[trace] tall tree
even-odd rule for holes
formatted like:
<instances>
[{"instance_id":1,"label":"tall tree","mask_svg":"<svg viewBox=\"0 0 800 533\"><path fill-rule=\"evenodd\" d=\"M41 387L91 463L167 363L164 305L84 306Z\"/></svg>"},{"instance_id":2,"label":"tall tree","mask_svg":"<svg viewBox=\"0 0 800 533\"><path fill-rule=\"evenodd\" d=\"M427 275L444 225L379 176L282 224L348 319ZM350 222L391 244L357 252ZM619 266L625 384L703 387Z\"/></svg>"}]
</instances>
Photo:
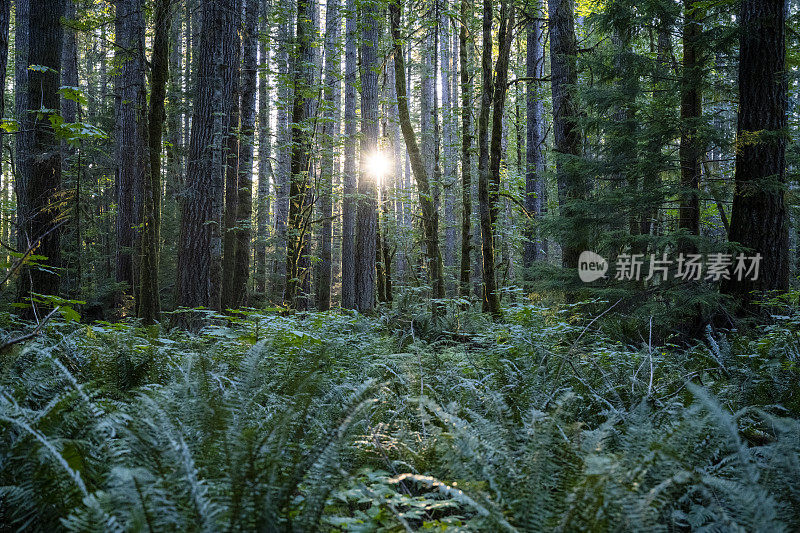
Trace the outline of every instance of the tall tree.
<instances>
[{"instance_id":1,"label":"tall tree","mask_svg":"<svg viewBox=\"0 0 800 533\"><path fill-rule=\"evenodd\" d=\"M10 9L11 1L4 1L0 7L0 77L3 81L0 85L0 121L4 115L5 109L5 80L9 46Z\"/></svg>"},{"instance_id":2,"label":"tall tree","mask_svg":"<svg viewBox=\"0 0 800 533\"><path fill-rule=\"evenodd\" d=\"M556 153L556 173L557 177L560 214L565 221L568 229L562 237L562 263L565 268L576 268L579 254L585 249L585 229L580 227L576 202L585 198L586 192L585 180L577 166L577 158L581 150L581 137L577 121L579 115L574 93L577 82L577 45L575 33L573 0L548 0L550 39L551 78L553 109L554 152Z\"/></svg>"},{"instance_id":3,"label":"tall tree","mask_svg":"<svg viewBox=\"0 0 800 533\"><path fill-rule=\"evenodd\" d=\"M74 245L73 259L65 270L66 292L71 295L78 296L82 289L83 267L81 253L82 242L81 209L82 202L81 193L81 186L80 165L75 163L75 171L73 177L74 190L72 219L73 223ZM76 16L76 6L72 0L63 0L64 25L61 67L61 85L67 87L78 87L78 57L76 32L72 26L75 22ZM75 98L61 97L61 117L65 123L74 123L78 120L79 110L79 105ZM75 159L76 151L67 141L62 139L61 145L62 155L62 169L64 173L68 173Z\"/></svg>"},{"instance_id":4,"label":"tall tree","mask_svg":"<svg viewBox=\"0 0 800 533\"><path fill-rule=\"evenodd\" d=\"M427 265L434 301L443 298L445 294L438 234L438 215L436 211L426 168L422 158L410 117L406 83L406 77L405 58L403 54L400 27L401 4L392 1L389 5L395 72L395 78L399 117L406 148L417 186L422 213L422 222L425 242ZM440 312L438 304L434 304L432 308L434 316L438 316Z\"/></svg>"},{"instance_id":5,"label":"tall tree","mask_svg":"<svg viewBox=\"0 0 800 533\"><path fill-rule=\"evenodd\" d=\"M527 83L526 102L526 158L525 181L525 206L528 212L533 214L537 218L541 217L544 179L543 134L544 107L542 99L538 93L539 80L543 77L544 64L543 27L539 5L527 18L527 42L526 75L529 79ZM538 259L540 247L535 220L529 220L525 227L525 240L523 254L523 267L528 277L532 265Z\"/></svg>"},{"instance_id":6,"label":"tall tree","mask_svg":"<svg viewBox=\"0 0 800 533\"><path fill-rule=\"evenodd\" d=\"M23 0L16 5L23 13L16 19L26 25L17 31L24 36L21 44L29 46L24 67L28 72L26 76L24 106L20 110L20 142L17 147L17 162L19 173L16 185L18 222L18 248L23 251L33 248L36 255L45 256L47 268L25 266L21 269L18 287L18 299L23 302L33 294L58 294L60 278L57 270L60 265L60 224L57 220L59 215L55 201L61 182L61 155L53 126L47 118L38 116L38 109L58 109L60 104L59 77L63 40L61 20L63 3L45 0ZM31 318L38 315L35 305L25 314Z\"/></svg>"},{"instance_id":7,"label":"tall tree","mask_svg":"<svg viewBox=\"0 0 800 533\"><path fill-rule=\"evenodd\" d=\"M221 269L222 247L221 233L226 161L224 145L228 138L223 93L223 65L231 63L231 46L223 47L223 41L236 30L234 23L239 10L232 10L227 2L222 0L203 0L201 13L202 27L197 52L197 73L185 191L183 196L176 290L177 305L191 308L202 306L219 310L221 302ZM186 320L187 325L194 326L200 325L194 320Z\"/></svg>"},{"instance_id":8,"label":"tall tree","mask_svg":"<svg viewBox=\"0 0 800 533\"><path fill-rule=\"evenodd\" d=\"M482 69L482 90L478 129L479 158L478 179L478 196L481 236L483 292L482 299L482 310L496 316L500 314L500 309L495 269L494 233L492 207L493 199L491 193L492 185L489 145L489 123L491 104L493 99L494 87L492 75L492 36L493 6L492 0L484 0L483 5L482 39L483 45L481 65Z\"/></svg>"},{"instance_id":9,"label":"tall tree","mask_svg":"<svg viewBox=\"0 0 800 533\"><path fill-rule=\"evenodd\" d=\"M167 84L169 76L169 40L171 20L170 13L170 0L156 0L154 16L154 37L153 42L150 105L148 117L149 168L143 184L142 219L143 224L140 251L140 280L138 300L138 315L146 325L160 320L160 308L159 267L161 232L161 159L163 130L166 117L165 103Z\"/></svg>"},{"instance_id":10,"label":"tall tree","mask_svg":"<svg viewBox=\"0 0 800 533\"><path fill-rule=\"evenodd\" d=\"M704 14L698 0L684 0L683 47L683 74L681 82L681 105L680 114L682 122L681 142L679 151L681 167L681 188L679 212L679 228L684 230L690 235L699 235L700 219L700 206L699 189L704 147L699 134L699 122L702 116L702 88L703 66L701 46L702 21ZM682 242L682 250L692 250L696 248L687 242Z\"/></svg>"},{"instance_id":11,"label":"tall tree","mask_svg":"<svg viewBox=\"0 0 800 533\"><path fill-rule=\"evenodd\" d=\"M224 37L222 54L227 59L222 64L223 96L223 104L226 110L223 118L226 135L225 145L226 155L225 184L223 226L222 290L221 299L222 310L236 307L234 299L234 287L236 266L239 200L240 139L241 99L241 74L242 70L241 59L241 14L242 0L237 0L229 5L228 9L232 18L232 33Z\"/></svg>"},{"instance_id":12,"label":"tall tree","mask_svg":"<svg viewBox=\"0 0 800 533\"><path fill-rule=\"evenodd\" d=\"M461 172L462 212L461 235L460 288L459 294L463 297L470 296L470 274L471 269L470 260L472 245L471 225L472 205L471 161L472 157L472 116L471 112L472 100L472 85L469 69L469 54L467 34L468 18L470 14L470 4L465 0L460 0L459 53L462 113Z\"/></svg>"},{"instance_id":13,"label":"tall tree","mask_svg":"<svg viewBox=\"0 0 800 533\"><path fill-rule=\"evenodd\" d=\"M267 265L266 248L268 233L270 210L270 182L273 177L271 158L272 152L270 114L270 100L271 96L270 79L270 25L269 21L270 9L269 0L261 0L261 26L259 42L259 94L258 98L259 106L258 122L259 126L258 155L259 153L258 170L257 218L257 231L255 247L255 282L256 292L262 295L266 293L267 281Z\"/></svg>"},{"instance_id":14,"label":"tall tree","mask_svg":"<svg viewBox=\"0 0 800 533\"><path fill-rule=\"evenodd\" d=\"M355 290L355 233L356 205L355 198L357 178L356 169L356 113L357 61L357 19L356 0L347 0L346 5L345 69L344 122L343 202L342 209L342 287L341 304L343 308L355 308L356 297Z\"/></svg>"},{"instance_id":15,"label":"tall tree","mask_svg":"<svg viewBox=\"0 0 800 533\"><path fill-rule=\"evenodd\" d=\"M379 131L378 112L378 71L380 67L377 50L380 43L381 30L379 6L372 0L363 6L362 36L360 52L362 65L361 74L362 144L361 142L362 168L358 183L359 200L357 209L355 279L355 299L356 309L363 313L373 311L375 302L377 227L377 181L380 177L370 165L373 159L382 157L378 152L378 135Z\"/></svg>"},{"instance_id":16,"label":"tall tree","mask_svg":"<svg viewBox=\"0 0 800 533\"><path fill-rule=\"evenodd\" d=\"M291 163L287 236L286 285L284 301L288 307L299 310L307 310L309 305L308 296L304 291L304 287L310 274L310 229L313 189L310 168L311 132L308 124L313 104L311 94L314 82L313 47L315 38L313 28L315 1L311 0L298 0L297 5L296 38L296 61L294 66L293 83L294 98L291 128Z\"/></svg>"},{"instance_id":17,"label":"tall tree","mask_svg":"<svg viewBox=\"0 0 800 533\"><path fill-rule=\"evenodd\" d=\"M741 5L740 24L739 106L735 171L735 188L730 225L730 241L741 244L753 256L760 254L761 260L757 279L746 276L740 282L735 275L723 283L722 288L725 293L734 296L747 307L754 299L753 291L786 290L789 284L789 245L787 209L785 197L786 171L787 88L786 65L786 2L782 0L744 0Z\"/></svg>"},{"instance_id":18,"label":"tall tree","mask_svg":"<svg viewBox=\"0 0 800 533\"><path fill-rule=\"evenodd\" d=\"M324 104L322 108L323 120L321 141L323 145L322 156L320 164L320 183L318 190L320 207L321 227L319 234L319 248L320 260L317 265L315 295L317 309L323 311L330 309L331 303L332 255L333 204L333 182L334 168L336 160L334 150L338 143L339 123L339 109L341 74L341 60L339 50L339 38L341 23L339 12L340 0L328 0L326 7L326 25L324 51Z\"/></svg>"},{"instance_id":19,"label":"tall tree","mask_svg":"<svg viewBox=\"0 0 800 533\"><path fill-rule=\"evenodd\" d=\"M145 59L144 48L145 26L142 0L116 0L115 36L116 44L115 57L118 67L115 85L116 159L116 195L117 207L116 230L117 247L116 256L116 282L127 284L128 294L137 295L139 265L134 255L139 246L139 227L142 209L142 187L149 172L147 132L147 99L145 81ZM125 304L121 299L118 304Z\"/></svg>"},{"instance_id":20,"label":"tall tree","mask_svg":"<svg viewBox=\"0 0 800 533\"><path fill-rule=\"evenodd\" d=\"M230 304L234 307L241 307L247 305L247 289L250 269L251 241L252 234L251 230L254 150L256 111L258 19L260 9L259 0L246 0L243 40L243 61L241 75L241 137L236 239L236 253Z\"/></svg>"}]
</instances>

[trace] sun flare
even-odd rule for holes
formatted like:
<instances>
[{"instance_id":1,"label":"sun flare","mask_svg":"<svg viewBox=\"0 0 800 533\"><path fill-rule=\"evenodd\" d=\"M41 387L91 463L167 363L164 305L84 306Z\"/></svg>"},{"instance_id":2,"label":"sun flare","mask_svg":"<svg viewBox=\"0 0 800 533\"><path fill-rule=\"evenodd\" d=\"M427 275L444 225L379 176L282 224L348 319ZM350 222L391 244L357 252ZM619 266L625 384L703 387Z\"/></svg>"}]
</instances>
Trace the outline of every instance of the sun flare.
<instances>
[{"instance_id":1,"label":"sun flare","mask_svg":"<svg viewBox=\"0 0 800 533\"><path fill-rule=\"evenodd\" d=\"M365 162L365 167L367 172L378 179L382 179L390 170L390 162L387 156L380 152L374 152L368 156Z\"/></svg>"}]
</instances>

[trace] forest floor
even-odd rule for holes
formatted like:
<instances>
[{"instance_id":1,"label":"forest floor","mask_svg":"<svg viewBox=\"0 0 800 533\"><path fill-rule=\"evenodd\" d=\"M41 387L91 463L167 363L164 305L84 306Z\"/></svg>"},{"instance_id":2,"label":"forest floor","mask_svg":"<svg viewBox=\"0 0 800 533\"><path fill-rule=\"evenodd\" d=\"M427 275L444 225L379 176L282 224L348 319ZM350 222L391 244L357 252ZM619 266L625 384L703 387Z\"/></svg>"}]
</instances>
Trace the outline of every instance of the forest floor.
<instances>
[{"instance_id":1,"label":"forest floor","mask_svg":"<svg viewBox=\"0 0 800 533\"><path fill-rule=\"evenodd\" d=\"M337 312L290 316L252 311L194 334L126 323L52 321L36 339L0 353L0 529L76 530L473 531L646 531L696 529L769 531L800 530L800 314L780 317L755 333L713 332L690 346L630 344L614 340L577 307L557 309L527 304L507 308L502 323L454 306L443 321L434 324L424 311L387 313L371 318ZM9 314L1 317L4 337L25 329Z\"/></svg>"}]
</instances>

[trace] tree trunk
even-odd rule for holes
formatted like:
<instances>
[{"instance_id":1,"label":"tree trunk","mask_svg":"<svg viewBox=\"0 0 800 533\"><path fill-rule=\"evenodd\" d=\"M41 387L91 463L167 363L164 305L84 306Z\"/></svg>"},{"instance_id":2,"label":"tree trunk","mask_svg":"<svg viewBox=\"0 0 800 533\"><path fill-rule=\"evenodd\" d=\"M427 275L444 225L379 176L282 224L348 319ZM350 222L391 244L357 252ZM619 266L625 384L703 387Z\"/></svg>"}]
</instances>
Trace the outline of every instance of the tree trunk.
<instances>
[{"instance_id":1,"label":"tree trunk","mask_svg":"<svg viewBox=\"0 0 800 533\"><path fill-rule=\"evenodd\" d=\"M538 93L538 81L528 81L526 99L526 151L525 208L538 220L542 214L542 200L544 185L544 159L542 151L544 130L543 126L544 112L542 99ZM527 23L527 45L526 74L528 78L540 79L544 76L543 24L535 17L541 17L541 8L537 10ZM526 279L530 280L530 269L540 256L540 245L537 226L535 220L527 220L525 226L525 240L523 254L523 267L525 271Z\"/></svg>"},{"instance_id":2,"label":"tree trunk","mask_svg":"<svg viewBox=\"0 0 800 533\"><path fill-rule=\"evenodd\" d=\"M362 167L358 183L359 198L357 212L356 238L355 301L357 310L362 313L372 312L375 304L376 264L377 242L377 181L380 177L364 164L378 154L378 71L380 67L377 51L381 35L380 15L377 6L369 4L363 8L361 56L361 77L362 141L361 145Z\"/></svg>"},{"instance_id":3,"label":"tree trunk","mask_svg":"<svg viewBox=\"0 0 800 533\"><path fill-rule=\"evenodd\" d=\"M284 301L289 308L306 311L309 307L309 295L303 291L310 273L310 223L312 207L313 185L311 181L310 164L311 136L307 122L310 117L313 103L310 95L314 84L313 43L314 39L313 20L314 0L298 0L297 6L296 61L294 69L294 101L291 126L292 138L291 164L287 237L286 287Z\"/></svg>"},{"instance_id":4,"label":"tree trunk","mask_svg":"<svg viewBox=\"0 0 800 533\"><path fill-rule=\"evenodd\" d=\"M145 324L151 324L160 319L159 278L160 217L161 205L161 160L163 128L166 116L165 109L166 88L169 76L169 41L170 25L169 0L157 0L155 8L154 22L155 28L153 44L150 106L148 119L149 171L146 175L143 185L142 219L143 223L140 251L140 275L141 279L138 296L138 315Z\"/></svg>"},{"instance_id":5,"label":"tree trunk","mask_svg":"<svg viewBox=\"0 0 800 533\"><path fill-rule=\"evenodd\" d=\"M685 230L689 235L699 236L700 219L699 190L702 162L704 150L699 134L698 123L702 116L702 93L703 63L701 59L700 43L704 13L697 0L684 0L683 49L683 76L681 82L681 138L679 151L681 167L681 187L679 213L679 229ZM690 241L682 239L680 248L687 252L693 252L697 248Z\"/></svg>"},{"instance_id":6,"label":"tree trunk","mask_svg":"<svg viewBox=\"0 0 800 533\"><path fill-rule=\"evenodd\" d=\"M200 306L220 311L222 242L221 233L226 163L224 145L229 137L222 118L225 113L223 93L223 65L227 62L223 52L232 52L223 46L226 35L236 31L233 22L239 9L232 13L228 3L221 0L204 0L202 4L202 24L197 61L198 69L195 93L185 192L183 200L178 256L176 299L179 306L194 308ZM190 319L183 321L185 325L195 327L201 323Z\"/></svg>"},{"instance_id":7,"label":"tree trunk","mask_svg":"<svg viewBox=\"0 0 800 533\"><path fill-rule=\"evenodd\" d=\"M478 129L479 145L479 171L478 198L480 218L482 253L483 301L482 308L484 312L488 312L494 316L499 316L500 311L495 269L494 233L492 209L493 200L492 195L490 158L489 147L489 118L494 89L492 77L492 29L493 9L492 0L483 0L483 21L482 34L483 38L482 65L482 90Z\"/></svg>"},{"instance_id":8,"label":"tree trunk","mask_svg":"<svg viewBox=\"0 0 800 533\"><path fill-rule=\"evenodd\" d=\"M470 78L467 33L467 18L470 14L470 4L465 0L460 0L459 56L460 68L462 115L461 172L462 190L461 258L460 265L460 296L467 298L470 294L470 281L471 269L470 260L472 245L471 225L472 209L472 182L471 178L472 138L472 117L471 113L472 101L472 86Z\"/></svg>"},{"instance_id":9,"label":"tree trunk","mask_svg":"<svg viewBox=\"0 0 800 533\"><path fill-rule=\"evenodd\" d=\"M754 297L751 291L785 290L789 287L788 230L787 208L785 199L786 167L787 90L785 37L786 5L785 0L744 0L741 7L739 90L739 105L735 175L735 186L729 240L740 244L749 250L749 256L762 255L757 280L745 275L740 282L735 275L721 285L723 292L736 297L746 308L751 307Z\"/></svg>"},{"instance_id":10,"label":"tree trunk","mask_svg":"<svg viewBox=\"0 0 800 533\"><path fill-rule=\"evenodd\" d=\"M223 310L236 307L234 293L237 247L239 200L240 133L241 95L241 12L241 0L237 0L228 7L232 20L232 33L225 36L222 44L224 60L222 64L223 88L223 101L227 111L223 116L226 132L225 151L226 164L225 175L225 197L223 225L222 289L221 304Z\"/></svg>"},{"instance_id":11,"label":"tree trunk","mask_svg":"<svg viewBox=\"0 0 800 533\"><path fill-rule=\"evenodd\" d=\"M66 283L62 282L66 293L76 298L80 296L82 285L82 272L81 249L82 239L80 166L76 160L77 150L63 139L61 143L62 157L62 172L68 175L72 164L75 163L74 184L73 220L74 224L74 249L71 254L73 258L70 265L65 265ZM61 85L68 87L79 87L78 74L76 32L68 27L64 27L61 66ZM65 123L75 123L78 119L79 109L78 102L72 99L61 97L61 116ZM76 7L74 2L67 0L62 0L65 20L73 22L76 18ZM73 267L75 279L72 279Z\"/></svg>"},{"instance_id":12,"label":"tree trunk","mask_svg":"<svg viewBox=\"0 0 800 533\"><path fill-rule=\"evenodd\" d=\"M287 243L286 226L289 209L289 188L292 150L291 146L292 134L289 122L289 111L292 105L292 86L288 79L289 73L293 71L294 54L290 53L292 37L291 27L293 16L289 4L281 4L281 9L277 40L277 53L276 62L278 66L277 138L276 157L275 242L275 256L273 300L278 301L283 299L286 288Z\"/></svg>"},{"instance_id":13,"label":"tree trunk","mask_svg":"<svg viewBox=\"0 0 800 533\"><path fill-rule=\"evenodd\" d=\"M341 24L341 18L339 12L340 0L329 0L326 7L326 25L324 51L324 94L323 121L321 141L323 147L320 165L320 184L318 188L320 208L321 228L318 245L320 258L315 277L316 285L315 290L316 308L321 311L328 311L331 306L333 204L333 182L335 163L335 148L338 144L339 124L339 95L341 63L339 49L339 39Z\"/></svg>"},{"instance_id":14,"label":"tree trunk","mask_svg":"<svg viewBox=\"0 0 800 533\"><path fill-rule=\"evenodd\" d=\"M256 113L258 21L259 13L259 0L246 0L243 40L243 60L241 76L241 138L237 217L235 234L236 238L234 269L230 305L234 308L247 306L249 272L250 272L251 231L254 145Z\"/></svg>"},{"instance_id":15,"label":"tree trunk","mask_svg":"<svg viewBox=\"0 0 800 533\"><path fill-rule=\"evenodd\" d=\"M454 106L454 100L451 89L451 79L455 74L451 61L451 37L448 4L448 0L442 0L443 6L439 21L441 39L440 44L440 69L442 93L442 137L443 141L442 158L442 167L443 171L442 182L444 195L445 227L444 264L448 267L453 267L455 262L456 227L455 218L455 160L453 156Z\"/></svg>"},{"instance_id":16,"label":"tree trunk","mask_svg":"<svg viewBox=\"0 0 800 533\"><path fill-rule=\"evenodd\" d=\"M573 0L548 0L549 10L552 97L553 109L554 152L556 153L556 172L558 185L560 214L567 222L569 229L562 237L562 263L565 268L576 269L579 255L586 247L585 229L580 227L579 214L575 202L585 199L586 193L585 181L578 169L576 160L581 148L581 138L577 122L579 113L575 102L574 92L577 81L577 47L575 34Z\"/></svg>"},{"instance_id":17,"label":"tree trunk","mask_svg":"<svg viewBox=\"0 0 800 533\"><path fill-rule=\"evenodd\" d=\"M357 178L356 177L356 156L355 152L356 134L356 102L357 50L356 40L357 24L355 0L347 0L346 7L345 79L344 114L344 132L345 138L344 153L343 176L342 237L342 286L341 307L352 310L356 306L355 271L355 228L356 204L355 199Z\"/></svg>"},{"instance_id":18,"label":"tree trunk","mask_svg":"<svg viewBox=\"0 0 800 533\"><path fill-rule=\"evenodd\" d=\"M18 301L26 303L33 293L57 295L59 291L60 243L61 232L57 220L59 214L53 206L61 184L61 154L54 130L48 118L38 119L35 111L41 109L58 109L60 104L59 77L63 41L61 21L62 4L58 1L54 4L47 0L32 0L18 3L17 8L22 7L18 20L26 25L17 27L23 35L22 44L29 52L23 66L27 71L25 106L20 111L20 136L22 141L17 147L17 165L20 171L16 186L19 229L19 248L22 252L32 248L34 254L46 257L42 262L47 268L25 266L20 270ZM40 318L35 304L23 314L29 318ZM29 70L30 65L46 67Z\"/></svg>"},{"instance_id":19,"label":"tree trunk","mask_svg":"<svg viewBox=\"0 0 800 533\"><path fill-rule=\"evenodd\" d=\"M135 296L138 292L138 277L139 263L133 256L139 246L139 226L141 219L142 186L145 182L144 176L149 170L146 135L147 131L146 119L147 114L145 74L144 39L145 32L142 0L117 0L115 37L117 46L115 57L119 69L115 80L116 158L117 165L116 186L117 214L116 224L117 238L116 269L116 282L128 284L124 291ZM125 303L118 294L118 305Z\"/></svg>"},{"instance_id":20,"label":"tree trunk","mask_svg":"<svg viewBox=\"0 0 800 533\"><path fill-rule=\"evenodd\" d=\"M270 43L269 4L268 0L261 0L261 36L259 40L259 60L263 67L259 77L259 106L258 175L257 218L257 234L255 248L255 271L256 292L261 295L265 295L267 286L266 246L267 242L270 212L270 181L273 177L271 160L272 148L271 144L270 105L271 90L269 82L270 62Z\"/></svg>"},{"instance_id":21,"label":"tree trunk","mask_svg":"<svg viewBox=\"0 0 800 533\"><path fill-rule=\"evenodd\" d=\"M11 2L8 0L4 0L0 6L0 79L4 80L0 85L0 121L4 117L5 109L5 81L9 47L10 6Z\"/></svg>"},{"instance_id":22,"label":"tree trunk","mask_svg":"<svg viewBox=\"0 0 800 533\"><path fill-rule=\"evenodd\" d=\"M401 7L396 3L390 3L389 8L393 46L396 90L398 99L398 109L401 128L417 186L422 213L422 220L425 241L428 271L432 289L432 295L435 300L444 298L444 286L437 228L438 223L427 172L423 161L410 118L406 85L405 61L402 50L400 28L400 15ZM441 311L438 304L432 304L432 310L434 317L438 317Z\"/></svg>"}]
</instances>

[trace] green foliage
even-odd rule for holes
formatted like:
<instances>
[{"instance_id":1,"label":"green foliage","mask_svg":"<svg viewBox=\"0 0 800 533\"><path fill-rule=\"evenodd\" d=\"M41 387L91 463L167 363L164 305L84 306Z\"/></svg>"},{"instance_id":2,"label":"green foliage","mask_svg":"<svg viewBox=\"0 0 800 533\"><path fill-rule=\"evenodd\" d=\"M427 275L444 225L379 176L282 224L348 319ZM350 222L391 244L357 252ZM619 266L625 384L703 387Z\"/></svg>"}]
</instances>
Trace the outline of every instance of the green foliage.
<instances>
[{"instance_id":1,"label":"green foliage","mask_svg":"<svg viewBox=\"0 0 800 533\"><path fill-rule=\"evenodd\" d=\"M436 324L420 311L409 321L391 313L375 319L329 313L286 318L247 310L228 322L219 317L198 335L103 322L88 326L60 321L46 327L45 336L0 358L0 523L13 529L98 531L119 530L424 531L797 530L800 495L794 479L800 466L800 403L797 393L800 316L792 308L759 335L726 336L709 329L706 342L688 348L625 345L608 340L582 312L587 306L544 307L527 304L507 308L505 322L493 324L456 301L453 312Z\"/></svg>"}]
</instances>

